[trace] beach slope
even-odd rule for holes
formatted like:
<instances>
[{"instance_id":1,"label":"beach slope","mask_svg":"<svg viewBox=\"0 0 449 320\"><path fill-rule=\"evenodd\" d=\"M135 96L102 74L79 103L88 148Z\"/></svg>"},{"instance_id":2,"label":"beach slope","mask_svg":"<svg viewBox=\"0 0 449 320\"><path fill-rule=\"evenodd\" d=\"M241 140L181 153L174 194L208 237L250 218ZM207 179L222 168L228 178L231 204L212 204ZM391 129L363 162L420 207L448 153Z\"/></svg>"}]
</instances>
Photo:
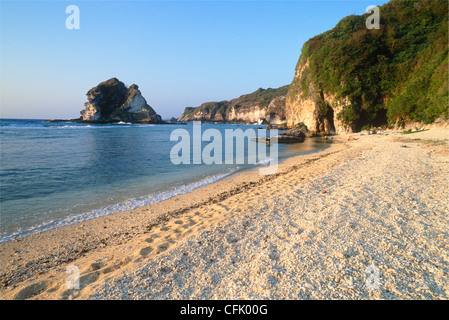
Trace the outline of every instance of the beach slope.
<instances>
[{"instance_id":1,"label":"beach slope","mask_svg":"<svg viewBox=\"0 0 449 320\"><path fill-rule=\"evenodd\" d=\"M257 170L243 173L160 203L127 212L120 213L5 243L0 246L0 298L5 299L449 299L449 180L448 128L405 134L396 132L368 135L357 134L337 136L333 146L319 153L291 158L284 162L275 176L260 176ZM80 275L79 289L67 289L67 280L73 274L67 272L69 266L75 266Z\"/></svg>"}]
</instances>

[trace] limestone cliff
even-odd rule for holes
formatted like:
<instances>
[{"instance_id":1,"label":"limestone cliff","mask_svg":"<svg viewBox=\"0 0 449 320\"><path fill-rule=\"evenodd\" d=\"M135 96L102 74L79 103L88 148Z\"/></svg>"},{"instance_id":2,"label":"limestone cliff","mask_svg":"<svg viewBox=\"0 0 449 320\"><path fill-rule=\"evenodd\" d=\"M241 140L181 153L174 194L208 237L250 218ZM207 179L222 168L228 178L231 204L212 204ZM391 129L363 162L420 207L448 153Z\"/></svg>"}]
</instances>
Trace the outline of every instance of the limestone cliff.
<instances>
[{"instance_id":1,"label":"limestone cliff","mask_svg":"<svg viewBox=\"0 0 449 320\"><path fill-rule=\"evenodd\" d=\"M342 109L350 104L348 97L342 97L338 98L334 95L326 93L319 89L315 89L313 82L308 78L309 72L309 62L307 57L301 57L296 68L294 81L285 103L287 127L294 127L297 123L302 123L312 132L335 133L351 132L355 130L355 127L347 125L338 119L337 116ZM298 83L303 84L308 87L302 90L295 87Z\"/></svg>"},{"instance_id":2,"label":"limestone cliff","mask_svg":"<svg viewBox=\"0 0 449 320\"><path fill-rule=\"evenodd\" d=\"M182 115L178 119L178 121L191 121L214 122L241 123L255 123L262 121L273 124L277 124L285 122L285 100L288 86L284 86L277 89L259 89L254 92L229 101L211 102L207 102L195 108L187 107Z\"/></svg>"},{"instance_id":3,"label":"limestone cliff","mask_svg":"<svg viewBox=\"0 0 449 320\"><path fill-rule=\"evenodd\" d=\"M84 103L85 109L81 111L81 121L90 122L117 122L121 121L128 122L151 123L163 123L161 117L150 107L145 99L142 95L137 85L133 84L128 88L124 84L115 77L101 83L87 92L87 96L88 102Z\"/></svg>"},{"instance_id":4,"label":"limestone cliff","mask_svg":"<svg viewBox=\"0 0 449 320\"><path fill-rule=\"evenodd\" d=\"M430 123L441 117L448 118L448 2L419 0L411 1L393 1L380 7L380 29L368 29L366 23L371 13L359 16L354 15L344 18L332 29L310 39L304 45L295 70L294 78L289 87L286 100L286 113L287 123L290 127L303 122L311 132L337 133L358 131L365 127L371 127L401 125L410 121Z\"/></svg>"}]
</instances>

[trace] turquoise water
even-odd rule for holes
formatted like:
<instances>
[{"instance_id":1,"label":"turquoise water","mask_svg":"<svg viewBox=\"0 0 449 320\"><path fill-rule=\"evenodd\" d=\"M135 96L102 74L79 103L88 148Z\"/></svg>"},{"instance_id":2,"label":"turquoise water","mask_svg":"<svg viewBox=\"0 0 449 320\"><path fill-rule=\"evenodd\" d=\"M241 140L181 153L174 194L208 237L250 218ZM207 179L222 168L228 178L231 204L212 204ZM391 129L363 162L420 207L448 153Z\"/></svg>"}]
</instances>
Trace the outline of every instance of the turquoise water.
<instances>
[{"instance_id":1,"label":"turquoise water","mask_svg":"<svg viewBox=\"0 0 449 320\"><path fill-rule=\"evenodd\" d=\"M185 193L234 173L255 166L251 164L208 165L204 164L188 165L174 165L170 159L170 151L177 141L170 141L170 133L176 129L185 129L192 134L192 124L184 125L140 125L123 123L99 125L62 122L54 123L47 123L43 120L14 120L0 119L0 242L1 242L92 218L130 209L167 199L175 195ZM279 160L290 156L318 151L327 147L318 140L306 139L305 143L290 145L279 145ZM259 126L221 124L203 124L201 129L215 128L224 134L224 129L234 129L261 128ZM203 142L203 146L209 142Z\"/></svg>"}]
</instances>

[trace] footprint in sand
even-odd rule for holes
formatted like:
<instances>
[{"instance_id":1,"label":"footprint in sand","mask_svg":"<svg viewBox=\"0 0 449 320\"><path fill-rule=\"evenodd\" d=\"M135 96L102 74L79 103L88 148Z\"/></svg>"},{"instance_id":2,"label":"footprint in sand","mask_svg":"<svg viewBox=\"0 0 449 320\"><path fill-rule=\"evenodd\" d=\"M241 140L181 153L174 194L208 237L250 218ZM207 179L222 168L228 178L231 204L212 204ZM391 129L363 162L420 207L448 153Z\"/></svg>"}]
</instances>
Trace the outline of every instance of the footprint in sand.
<instances>
[{"instance_id":1,"label":"footprint in sand","mask_svg":"<svg viewBox=\"0 0 449 320\"><path fill-rule=\"evenodd\" d=\"M158 246L158 253L165 251L169 248L170 244L167 242L164 243Z\"/></svg>"},{"instance_id":2,"label":"footprint in sand","mask_svg":"<svg viewBox=\"0 0 449 320\"><path fill-rule=\"evenodd\" d=\"M197 221L189 219L188 221L188 225L191 226L195 225L196 223L197 225Z\"/></svg>"},{"instance_id":3,"label":"footprint in sand","mask_svg":"<svg viewBox=\"0 0 449 320\"><path fill-rule=\"evenodd\" d=\"M82 289L89 285L90 284L98 280L99 276L100 276L100 272L96 271L92 272L91 272L83 276L81 276L79 280L80 284L80 289Z\"/></svg>"},{"instance_id":4,"label":"footprint in sand","mask_svg":"<svg viewBox=\"0 0 449 320\"><path fill-rule=\"evenodd\" d=\"M164 237L165 240L172 244L176 244L177 240L176 242L173 238L172 240L172 236L174 235L171 234L167 235Z\"/></svg>"},{"instance_id":5,"label":"footprint in sand","mask_svg":"<svg viewBox=\"0 0 449 320\"><path fill-rule=\"evenodd\" d=\"M93 271L95 271L100 269L104 267L104 263L100 262L95 262L90 265L88 270Z\"/></svg>"},{"instance_id":6,"label":"footprint in sand","mask_svg":"<svg viewBox=\"0 0 449 320\"><path fill-rule=\"evenodd\" d=\"M154 249L150 246L142 248L139 252L140 255L144 257L151 253Z\"/></svg>"},{"instance_id":7,"label":"footprint in sand","mask_svg":"<svg viewBox=\"0 0 449 320\"><path fill-rule=\"evenodd\" d=\"M76 298L79 294L80 290L81 290L85 288L89 285L96 282L100 277L101 274L107 273L112 271L110 266L102 271L96 270L98 271L95 271L89 272L79 278L79 289L74 290L70 289L66 290L61 293L60 298L61 299L65 300L66 299ZM91 265L88 270L92 268L92 265L94 265L95 268L99 265L95 263Z\"/></svg>"},{"instance_id":8,"label":"footprint in sand","mask_svg":"<svg viewBox=\"0 0 449 320\"><path fill-rule=\"evenodd\" d=\"M156 234L154 234L149 237L150 238L145 239L146 242L151 243L156 239L161 237L160 236Z\"/></svg>"},{"instance_id":9,"label":"footprint in sand","mask_svg":"<svg viewBox=\"0 0 449 320\"><path fill-rule=\"evenodd\" d=\"M47 289L48 283L47 281L43 281L31 285L26 287L18 292L13 299L18 300L22 300L30 298L38 294Z\"/></svg>"},{"instance_id":10,"label":"footprint in sand","mask_svg":"<svg viewBox=\"0 0 449 320\"><path fill-rule=\"evenodd\" d=\"M100 275L107 272L96 270L98 271L92 271L85 274L79 278L79 289L74 289L76 290L69 289L62 292L60 296L60 299L66 300L67 299L76 298L79 294L80 290L84 289L85 288L89 285L96 282L99 279ZM90 266L88 270L92 268L92 265L95 265L94 267L98 267L95 263ZM107 268L109 273L110 268Z\"/></svg>"}]
</instances>

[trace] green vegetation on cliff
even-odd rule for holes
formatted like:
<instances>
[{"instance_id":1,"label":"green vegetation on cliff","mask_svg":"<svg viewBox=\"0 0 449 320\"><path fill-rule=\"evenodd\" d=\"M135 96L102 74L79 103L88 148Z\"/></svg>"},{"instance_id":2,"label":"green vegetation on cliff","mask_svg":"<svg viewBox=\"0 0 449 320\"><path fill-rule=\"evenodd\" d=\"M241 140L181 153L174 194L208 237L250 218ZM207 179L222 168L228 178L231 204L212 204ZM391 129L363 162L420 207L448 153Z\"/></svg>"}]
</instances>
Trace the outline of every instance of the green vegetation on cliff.
<instances>
[{"instance_id":1,"label":"green vegetation on cliff","mask_svg":"<svg viewBox=\"0 0 449 320\"><path fill-rule=\"evenodd\" d=\"M334 95L338 98L347 98L351 102L336 117L349 126L378 125L388 122L392 124L409 120L430 123L440 116L448 118L448 0L421 0L417 1L401 0L394 0L380 7L380 29L367 29L365 22L370 14L359 16L352 15L343 19L331 30L314 37L304 44L297 68L309 62L301 77L295 77L289 89L289 98L293 100L297 94L305 98L313 98L318 104L321 113L325 115L327 106L318 92Z\"/></svg>"}]
</instances>

